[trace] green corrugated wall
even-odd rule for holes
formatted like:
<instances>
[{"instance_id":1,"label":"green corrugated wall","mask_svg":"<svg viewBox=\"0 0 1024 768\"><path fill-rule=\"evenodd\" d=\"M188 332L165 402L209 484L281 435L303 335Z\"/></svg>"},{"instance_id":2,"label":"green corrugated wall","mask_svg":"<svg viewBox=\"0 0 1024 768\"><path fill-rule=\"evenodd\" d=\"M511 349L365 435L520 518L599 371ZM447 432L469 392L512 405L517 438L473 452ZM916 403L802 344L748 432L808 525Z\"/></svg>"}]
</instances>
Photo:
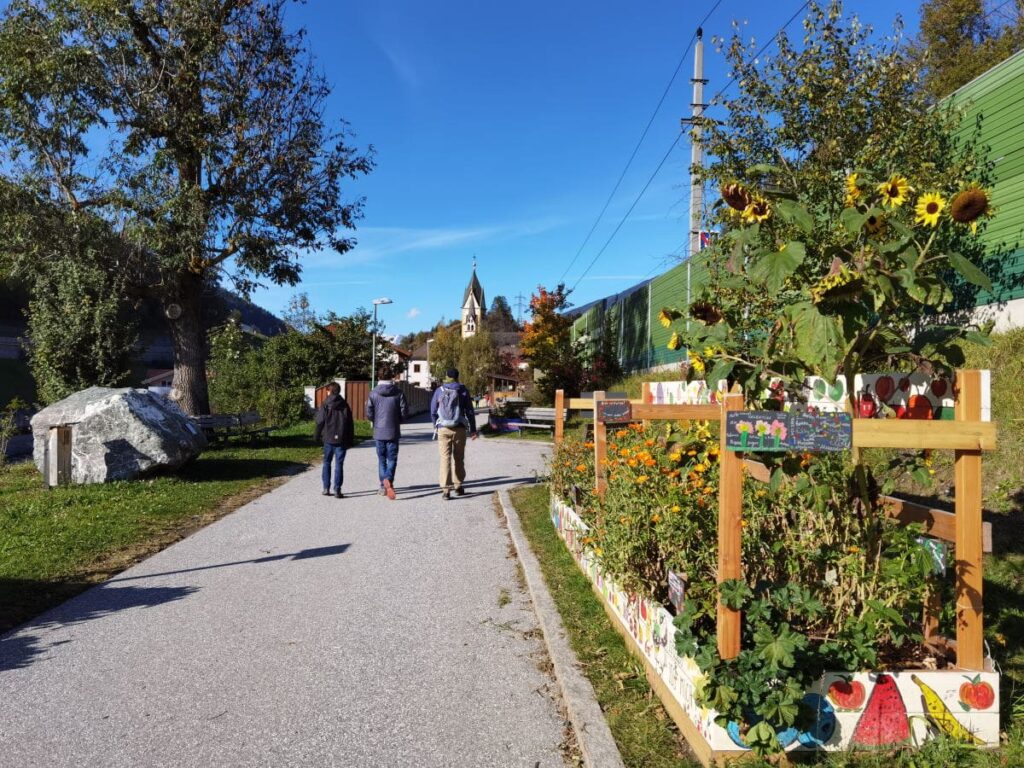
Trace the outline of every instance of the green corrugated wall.
<instances>
[{"instance_id":1,"label":"green corrugated wall","mask_svg":"<svg viewBox=\"0 0 1024 768\"><path fill-rule=\"evenodd\" d=\"M994 296L981 295L978 302L1006 301L1024 296L1024 50L1007 59L953 93L947 101L966 109L958 137L964 140L972 139L977 129L980 148L988 150L988 159L994 163L994 182L991 186L996 215L979 236L988 254L996 261L989 270L994 279Z\"/></svg>"}]
</instances>

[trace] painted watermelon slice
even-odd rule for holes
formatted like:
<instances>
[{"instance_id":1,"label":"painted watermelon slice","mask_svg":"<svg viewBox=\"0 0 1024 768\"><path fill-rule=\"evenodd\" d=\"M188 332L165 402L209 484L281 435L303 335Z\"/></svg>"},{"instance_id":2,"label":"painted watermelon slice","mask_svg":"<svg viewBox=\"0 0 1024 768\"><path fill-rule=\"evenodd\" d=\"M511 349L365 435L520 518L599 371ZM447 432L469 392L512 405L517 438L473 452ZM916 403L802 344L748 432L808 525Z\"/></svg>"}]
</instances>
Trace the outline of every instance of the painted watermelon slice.
<instances>
[{"instance_id":1,"label":"painted watermelon slice","mask_svg":"<svg viewBox=\"0 0 1024 768\"><path fill-rule=\"evenodd\" d=\"M851 740L855 746L870 748L885 747L907 741L910 735L907 712L894 678L888 675L880 674Z\"/></svg>"}]
</instances>

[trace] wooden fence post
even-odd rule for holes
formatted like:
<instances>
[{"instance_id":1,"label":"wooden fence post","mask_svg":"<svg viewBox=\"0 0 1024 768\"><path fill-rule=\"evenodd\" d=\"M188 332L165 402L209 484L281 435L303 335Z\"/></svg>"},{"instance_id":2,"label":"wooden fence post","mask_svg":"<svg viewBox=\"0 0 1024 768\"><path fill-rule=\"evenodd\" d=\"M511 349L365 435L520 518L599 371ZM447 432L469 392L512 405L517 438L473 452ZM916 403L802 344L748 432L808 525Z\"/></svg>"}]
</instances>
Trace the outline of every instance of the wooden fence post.
<instances>
[{"instance_id":1,"label":"wooden fence post","mask_svg":"<svg viewBox=\"0 0 1024 768\"><path fill-rule=\"evenodd\" d=\"M555 391L554 409L555 407L554 438L554 442L556 446L562 442L564 435L564 419L565 415L564 398L564 390L560 389Z\"/></svg>"},{"instance_id":2,"label":"wooden fence post","mask_svg":"<svg viewBox=\"0 0 1024 768\"><path fill-rule=\"evenodd\" d=\"M51 488L71 483L71 468L72 426L64 424L50 427L47 437L47 441L44 456L44 479L47 487Z\"/></svg>"},{"instance_id":3,"label":"wooden fence post","mask_svg":"<svg viewBox=\"0 0 1024 768\"><path fill-rule=\"evenodd\" d=\"M605 391L600 391L593 394L594 405L593 412L594 423L595 469L596 482L595 489L599 495L603 495L607 485L605 463L607 456L607 428L605 423L598 418L598 402L605 400Z\"/></svg>"},{"instance_id":4,"label":"wooden fence post","mask_svg":"<svg viewBox=\"0 0 1024 768\"><path fill-rule=\"evenodd\" d=\"M743 395L734 393L724 396L720 427L720 468L718 546L718 567L717 580L719 584L728 580L742 578L742 564L741 559L743 462L739 454L726 449L726 412L743 409ZM717 612L717 641L719 654L724 659L730 659L739 655L741 644L741 613L724 605L719 598Z\"/></svg>"},{"instance_id":5,"label":"wooden fence post","mask_svg":"<svg viewBox=\"0 0 1024 768\"><path fill-rule=\"evenodd\" d=\"M960 669L982 672L984 663L983 624L983 575L982 482L982 456L979 450L956 450L955 455L955 506L956 516L955 569L957 664ZM956 375L956 391L955 420L960 421L980 421L982 401L981 384L981 372L977 370L959 370Z\"/></svg>"}]
</instances>

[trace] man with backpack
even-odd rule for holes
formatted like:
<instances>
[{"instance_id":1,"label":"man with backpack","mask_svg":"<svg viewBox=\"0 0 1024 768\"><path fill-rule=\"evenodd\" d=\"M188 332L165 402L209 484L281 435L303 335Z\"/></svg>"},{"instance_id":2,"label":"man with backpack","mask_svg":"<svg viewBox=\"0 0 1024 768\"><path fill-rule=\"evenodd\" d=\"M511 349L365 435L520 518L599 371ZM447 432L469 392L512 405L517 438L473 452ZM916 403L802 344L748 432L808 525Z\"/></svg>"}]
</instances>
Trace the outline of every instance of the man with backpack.
<instances>
[{"instance_id":1,"label":"man with backpack","mask_svg":"<svg viewBox=\"0 0 1024 768\"><path fill-rule=\"evenodd\" d=\"M317 411L315 419L315 440L323 442L323 462L322 473L323 495L331 495L331 465L334 464L334 495L340 499L344 497L341 489L343 481L343 465L347 449L354 445L354 426L351 409L340 393L340 385L335 381L328 385L329 394Z\"/></svg>"},{"instance_id":2,"label":"man with backpack","mask_svg":"<svg viewBox=\"0 0 1024 768\"><path fill-rule=\"evenodd\" d=\"M408 408L406 399L402 390L391 382L381 382L370 394L366 403L366 415L372 424L378 459L380 488L378 494L387 496L390 500L395 500L394 481L398 454L401 422L408 418Z\"/></svg>"},{"instance_id":3,"label":"man with backpack","mask_svg":"<svg viewBox=\"0 0 1024 768\"><path fill-rule=\"evenodd\" d=\"M431 419L435 426L435 434L439 442L440 462L440 475L439 480L443 498L449 501L453 488L456 495L464 495L465 465L465 450L468 432L471 439L477 439L475 412L470 394L465 386L458 382L459 373L456 368L446 370L445 383L434 392L431 403Z\"/></svg>"}]
</instances>

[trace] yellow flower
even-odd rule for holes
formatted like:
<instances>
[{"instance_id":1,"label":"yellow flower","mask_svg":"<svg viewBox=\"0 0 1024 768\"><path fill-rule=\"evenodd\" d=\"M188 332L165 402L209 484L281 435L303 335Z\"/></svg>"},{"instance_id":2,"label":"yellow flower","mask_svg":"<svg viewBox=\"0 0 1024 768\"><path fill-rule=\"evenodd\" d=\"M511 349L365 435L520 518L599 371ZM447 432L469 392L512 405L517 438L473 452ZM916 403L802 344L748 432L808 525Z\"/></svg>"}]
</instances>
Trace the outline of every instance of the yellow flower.
<instances>
[{"instance_id":1,"label":"yellow flower","mask_svg":"<svg viewBox=\"0 0 1024 768\"><path fill-rule=\"evenodd\" d=\"M634 458L630 458L627 462L628 466L632 467L636 467L638 464L638 460Z\"/></svg>"},{"instance_id":2,"label":"yellow flower","mask_svg":"<svg viewBox=\"0 0 1024 768\"><path fill-rule=\"evenodd\" d=\"M677 513L681 511L681 507L678 505L674 505L671 507L671 511Z\"/></svg>"},{"instance_id":3,"label":"yellow flower","mask_svg":"<svg viewBox=\"0 0 1024 768\"><path fill-rule=\"evenodd\" d=\"M658 514L656 513L651 516L651 521L652 523L656 523L660 522L661 518L662 517Z\"/></svg>"},{"instance_id":4,"label":"yellow flower","mask_svg":"<svg viewBox=\"0 0 1024 768\"><path fill-rule=\"evenodd\" d=\"M636 484L641 484L646 483L649 479L650 478L646 475L640 475L636 480Z\"/></svg>"},{"instance_id":5,"label":"yellow flower","mask_svg":"<svg viewBox=\"0 0 1024 768\"><path fill-rule=\"evenodd\" d=\"M858 200L861 195L861 191L858 180L859 174L855 172L848 175L845 180L845 188L848 198L852 197L854 201Z\"/></svg>"},{"instance_id":6,"label":"yellow flower","mask_svg":"<svg viewBox=\"0 0 1024 768\"><path fill-rule=\"evenodd\" d=\"M669 459L674 462L679 462L682 458L682 454L679 452L675 452L669 455Z\"/></svg>"},{"instance_id":7,"label":"yellow flower","mask_svg":"<svg viewBox=\"0 0 1024 768\"><path fill-rule=\"evenodd\" d=\"M620 516L619 521L622 524L627 524L630 522L630 518L627 518L629 517L622 515L624 516Z\"/></svg>"},{"instance_id":8,"label":"yellow flower","mask_svg":"<svg viewBox=\"0 0 1024 768\"><path fill-rule=\"evenodd\" d=\"M748 521L744 519L742 520L741 521L741 528L746 528L748 525Z\"/></svg>"},{"instance_id":9,"label":"yellow flower","mask_svg":"<svg viewBox=\"0 0 1024 768\"><path fill-rule=\"evenodd\" d=\"M860 552L860 548L856 546L850 546L847 551L852 554L856 554Z\"/></svg>"},{"instance_id":10,"label":"yellow flower","mask_svg":"<svg viewBox=\"0 0 1024 768\"><path fill-rule=\"evenodd\" d=\"M690 361L690 367L693 371L699 375L701 375L706 371L705 365L702 359L696 356L693 356Z\"/></svg>"},{"instance_id":11,"label":"yellow flower","mask_svg":"<svg viewBox=\"0 0 1024 768\"><path fill-rule=\"evenodd\" d=\"M703 463L697 463L693 468L693 472L701 473L705 472L707 468Z\"/></svg>"},{"instance_id":12,"label":"yellow flower","mask_svg":"<svg viewBox=\"0 0 1024 768\"><path fill-rule=\"evenodd\" d=\"M667 348L674 351L679 350L683 345L683 340L678 334L674 332L670 338L667 344Z\"/></svg>"},{"instance_id":13,"label":"yellow flower","mask_svg":"<svg viewBox=\"0 0 1024 768\"><path fill-rule=\"evenodd\" d=\"M691 457L696 456L697 451L692 449L688 451L687 452L687 456Z\"/></svg>"},{"instance_id":14,"label":"yellow flower","mask_svg":"<svg viewBox=\"0 0 1024 768\"><path fill-rule=\"evenodd\" d=\"M595 547L593 551L596 556L600 557L603 553L603 549L600 547Z\"/></svg>"},{"instance_id":15,"label":"yellow flower","mask_svg":"<svg viewBox=\"0 0 1024 768\"><path fill-rule=\"evenodd\" d=\"M763 489L758 489L755 493L756 498L763 498L767 496L767 492Z\"/></svg>"},{"instance_id":16,"label":"yellow flower","mask_svg":"<svg viewBox=\"0 0 1024 768\"><path fill-rule=\"evenodd\" d=\"M908 193L913 191L905 177L897 174L894 174L885 182L878 186L878 191L882 198L882 203L892 208L896 208L902 205L907 199Z\"/></svg>"},{"instance_id":17,"label":"yellow flower","mask_svg":"<svg viewBox=\"0 0 1024 768\"><path fill-rule=\"evenodd\" d=\"M663 327L668 328L672 322L679 314L665 308L663 308L659 311L658 318Z\"/></svg>"},{"instance_id":18,"label":"yellow flower","mask_svg":"<svg viewBox=\"0 0 1024 768\"><path fill-rule=\"evenodd\" d=\"M630 452L628 448L623 448L619 451L619 455L623 457L628 457Z\"/></svg>"},{"instance_id":19,"label":"yellow flower","mask_svg":"<svg viewBox=\"0 0 1024 768\"><path fill-rule=\"evenodd\" d=\"M742 218L745 222L750 223L761 222L767 220L771 215L771 208L768 202L764 198L757 196L752 199L742 213Z\"/></svg>"},{"instance_id":20,"label":"yellow flower","mask_svg":"<svg viewBox=\"0 0 1024 768\"><path fill-rule=\"evenodd\" d=\"M915 210L915 222L933 227L937 226L939 219L941 213L946 204L945 199L937 193L932 192L922 195L917 202Z\"/></svg>"}]
</instances>

